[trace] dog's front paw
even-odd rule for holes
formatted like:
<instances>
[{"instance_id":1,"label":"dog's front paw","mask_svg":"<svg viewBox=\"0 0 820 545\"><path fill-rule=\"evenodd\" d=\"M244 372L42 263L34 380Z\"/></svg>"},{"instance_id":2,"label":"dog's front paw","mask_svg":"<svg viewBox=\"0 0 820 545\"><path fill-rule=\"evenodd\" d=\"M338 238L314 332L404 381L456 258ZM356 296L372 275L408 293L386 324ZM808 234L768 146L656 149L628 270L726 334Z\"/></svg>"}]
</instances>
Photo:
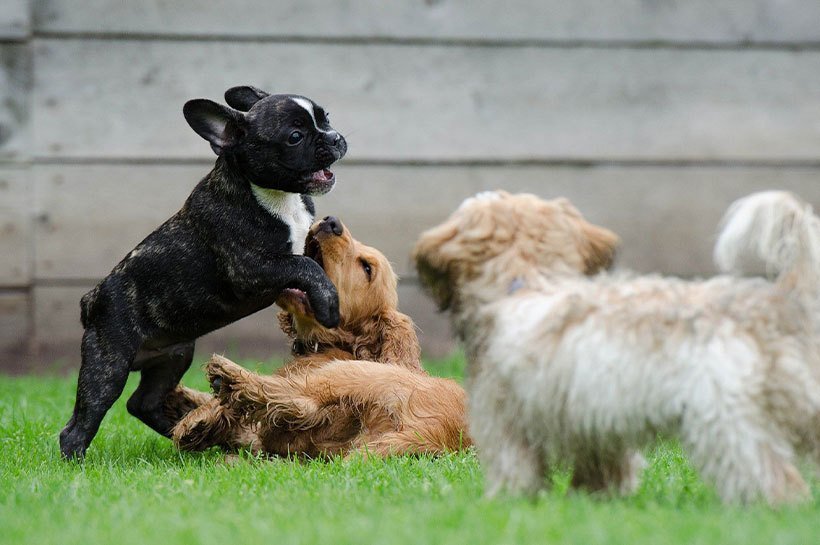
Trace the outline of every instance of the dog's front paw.
<instances>
[{"instance_id":1,"label":"dog's front paw","mask_svg":"<svg viewBox=\"0 0 820 545\"><path fill-rule=\"evenodd\" d=\"M214 354L206 366L206 375L212 390L218 398L223 398L228 395L231 387L245 370L238 365L224 357Z\"/></svg>"}]
</instances>

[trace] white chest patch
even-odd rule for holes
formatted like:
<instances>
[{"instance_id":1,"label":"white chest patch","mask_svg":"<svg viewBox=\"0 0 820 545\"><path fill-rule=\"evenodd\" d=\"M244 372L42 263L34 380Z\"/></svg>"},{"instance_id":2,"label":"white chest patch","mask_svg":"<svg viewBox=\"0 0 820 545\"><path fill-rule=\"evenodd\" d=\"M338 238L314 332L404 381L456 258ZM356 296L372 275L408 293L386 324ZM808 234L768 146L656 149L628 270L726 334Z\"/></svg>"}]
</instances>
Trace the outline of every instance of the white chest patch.
<instances>
[{"instance_id":1,"label":"white chest patch","mask_svg":"<svg viewBox=\"0 0 820 545\"><path fill-rule=\"evenodd\" d=\"M302 255L304 250L304 242L313 220L312 216L308 211L300 195L261 187L252 184L252 191L259 204L273 215L282 221L288 226L290 234L289 240L293 254Z\"/></svg>"}]
</instances>

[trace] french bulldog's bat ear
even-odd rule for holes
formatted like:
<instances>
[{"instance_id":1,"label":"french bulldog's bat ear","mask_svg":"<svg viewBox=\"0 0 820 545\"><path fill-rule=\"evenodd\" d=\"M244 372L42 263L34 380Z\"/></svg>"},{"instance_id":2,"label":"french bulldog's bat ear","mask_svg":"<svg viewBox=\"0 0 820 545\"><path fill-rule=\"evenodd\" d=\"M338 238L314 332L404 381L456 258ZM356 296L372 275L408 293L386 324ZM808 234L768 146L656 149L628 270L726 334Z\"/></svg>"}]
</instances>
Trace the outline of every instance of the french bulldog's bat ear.
<instances>
[{"instance_id":1,"label":"french bulldog's bat ear","mask_svg":"<svg viewBox=\"0 0 820 545\"><path fill-rule=\"evenodd\" d=\"M246 112L250 110L253 105L260 100L270 95L269 94L253 86L239 86L228 89L225 93L225 100L228 105L240 111Z\"/></svg>"},{"instance_id":2,"label":"french bulldog's bat ear","mask_svg":"<svg viewBox=\"0 0 820 545\"><path fill-rule=\"evenodd\" d=\"M226 149L231 147L238 143L245 134L244 126L245 120L244 116L241 112L206 99L194 99L184 103L183 112L186 120L195 132L209 142L213 151L219 156Z\"/></svg>"}]
</instances>

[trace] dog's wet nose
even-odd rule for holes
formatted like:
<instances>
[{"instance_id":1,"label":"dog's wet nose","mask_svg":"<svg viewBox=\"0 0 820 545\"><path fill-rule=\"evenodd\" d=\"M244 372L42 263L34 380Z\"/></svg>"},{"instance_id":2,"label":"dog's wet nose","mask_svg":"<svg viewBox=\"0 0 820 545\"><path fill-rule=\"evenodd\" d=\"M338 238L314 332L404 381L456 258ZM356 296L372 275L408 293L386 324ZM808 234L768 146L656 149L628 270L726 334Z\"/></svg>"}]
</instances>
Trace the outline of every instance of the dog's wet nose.
<instances>
[{"instance_id":1,"label":"dog's wet nose","mask_svg":"<svg viewBox=\"0 0 820 545\"><path fill-rule=\"evenodd\" d=\"M339 143L341 137L337 131L334 130L324 133L324 138L327 143L334 146Z\"/></svg>"},{"instance_id":2,"label":"dog's wet nose","mask_svg":"<svg viewBox=\"0 0 820 545\"><path fill-rule=\"evenodd\" d=\"M323 220L320 226L321 229L332 232L335 236L341 236L343 232L343 227L341 221L337 218L333 216L326 216Z\"/></svg>"}]
</instances>

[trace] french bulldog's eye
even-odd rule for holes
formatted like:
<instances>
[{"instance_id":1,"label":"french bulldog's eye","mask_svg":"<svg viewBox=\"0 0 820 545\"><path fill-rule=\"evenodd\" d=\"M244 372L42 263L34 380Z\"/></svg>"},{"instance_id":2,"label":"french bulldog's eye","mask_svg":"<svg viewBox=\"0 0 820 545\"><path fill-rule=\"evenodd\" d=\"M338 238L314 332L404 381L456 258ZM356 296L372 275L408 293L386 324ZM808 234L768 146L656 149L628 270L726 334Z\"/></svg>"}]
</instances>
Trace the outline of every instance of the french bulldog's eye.
<instances>
[{"instance_id":1,"label":"french bulldog's eye","mask_svg":"<svg viewBox=\"0 0 820 545\"><path fill-rule=\"evenodd\" d=\"M364 259L360 259L360 262L364 271L368 278L368 281L372 280L372 272L371 265Z\"/></svg>"},{"instance_id":2,"label":"french bulldog's eye","mask_svg":"<svg viewBox=\"0 0 820 545\"><path fill-rule=\"evenodd\" d=\"M304 135L299 131L293 131L290 135L288 139L288 144L293 145L297 144L303 139Z\"/></svg>"}]
</instances>

